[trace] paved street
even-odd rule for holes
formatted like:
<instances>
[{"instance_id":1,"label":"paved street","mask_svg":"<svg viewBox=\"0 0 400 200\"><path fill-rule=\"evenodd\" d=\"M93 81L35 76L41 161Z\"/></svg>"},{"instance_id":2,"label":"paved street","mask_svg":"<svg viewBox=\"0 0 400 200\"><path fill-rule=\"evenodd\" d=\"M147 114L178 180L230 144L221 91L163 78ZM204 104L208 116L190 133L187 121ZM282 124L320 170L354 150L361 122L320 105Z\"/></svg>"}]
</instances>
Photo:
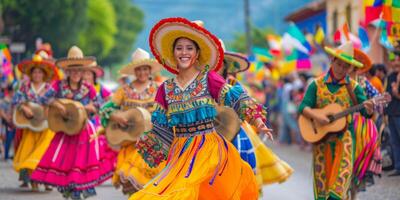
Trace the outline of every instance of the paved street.
<instances>
[{"instance_id":1,"label":"paved street","mask_svg":"<svg viewBox=\"0 0 400 200\"><path fill-rule=\"evenodd\" d=\"M295 170L295 172L291 178L286 182L282 184L276 184L263 187L263 199L268 200L308 200L313 199L312 192L311 154L307 152L301 151L296 146L284 147L281 146L277 147L274 146L274 151L283 159L289 162ZM63 199L57 191L33 193L28 190L18 188L17 174L11 169L11 163L7 163L1 160L0 165L0 200L59 200ZM400 200L400 178L388 178L386 173L382 178L376 180L377 184L367 189L367 192L360 193L359 200ZM87 199L90 200L107 200L111 199L115 200L122 199L120 200L127 199L121 192L114 189L109 182L108 182L97 188L98 196Z\"/></svg>"}]
</instances>

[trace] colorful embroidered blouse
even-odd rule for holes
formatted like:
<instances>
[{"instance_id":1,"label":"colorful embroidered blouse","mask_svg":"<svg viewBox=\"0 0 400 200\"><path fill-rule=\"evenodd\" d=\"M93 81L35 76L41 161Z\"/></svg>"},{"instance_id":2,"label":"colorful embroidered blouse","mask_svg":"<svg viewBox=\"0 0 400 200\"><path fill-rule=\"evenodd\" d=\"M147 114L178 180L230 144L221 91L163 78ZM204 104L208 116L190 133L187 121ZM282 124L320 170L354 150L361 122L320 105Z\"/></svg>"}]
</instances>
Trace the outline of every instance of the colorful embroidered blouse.
<instances>
[{"instance_id":1,"label":"colorful embroidered blouse","mask_svg":"<svg viewBox=\"0 0 400 200\"><path fill-rule=\"evenodd\" d=\"M310 83L304 96L303 100L300 105L298 111L300 113L302 113L305 107L316 108L317 106L317 92L318 88L316 80L315 80ZM319 79L323 79L324 84L331 93L336 93L341 87L345 87L345 84L349 83L352 79L348 76L340 82L339 83L332 80L334 79L330 76L330 73L328 73L324 76L319 78ZM353 90L357 100L359 104L363 102L367 99L362 87L358 84L356 84ZM367 116L369 116L364 109L361 110L362 115Z\"/></svg>"},{"instance_id":2,"label":"colorful embroidered blouse","mask_svg":"<svg viewBox=\"0 0 400 200\"><path fill-rule=\"evenodd\" d=\"M227 84L223 78L215 72L202 71L197 76L186 88L181 88L177 83L175 79L170 79L164 82L158 90L156 97L156 107L152 115L153 128L151 132L145 134L137 145L139 152L151 167L156 166L165 159L175 134L178 137L188 137L199 134L214 132L214 127L213 122L216 116L215 102L221 105L231 106L237 112L241 119L252 123L254 119L260 118L265 122L266 113L262 106L254 101L245 91L242 87L236 85L234 86Z\"/></svg>"},{"instance_id":3,"label":"colorful embroidered blouse","mask_svg":"<svg viewBox=\"0 0 400 200\"><path fill-rule=\"evenodd\" d=\"M147 108L150 112L154 110L154 98L157 90L157 86L152 80L147 87L143 91L139 91L133 86L133 82L130 84L119 88L113 95L110 101L104 104L100 110L101 122L104 127L106 127L110 116L113 111L118 110L127 110L131 108L138 107L142 107Z\"/></svg>"},{"instance_id":4,"label":"colorful embroidered blouse","mask_svg":"<svg viewBox=\"0 0 400 200\"><path fill-rule=\"evenodd\" d=\"M58 98L63 98L70 99L81 102L84 106L92 102L95 102L96 98L96 91L94 87L90 84L86 82L82 82L80 89L74 90L69 86L67 80L62 80L64 81L57 81L53 84L53 88L55 92L55 97Z\"/></svg>"},{"instance_id":5,"label":"colorful embroidered blouse","mask_svg":"<svg viewBox=\"0 0 400 200\"><path fill-rule=\"evenodd\" d=\"M47 83L43 83L41 87L36 91L33 85L30 81L26 81L28 82L23 82L20 87L16 92L13 98L13 105L15 106L24 103L28 102L28 101L42 105L47 105L54 94L54 90L51 84Z\"/></svg>"}]
</instances>

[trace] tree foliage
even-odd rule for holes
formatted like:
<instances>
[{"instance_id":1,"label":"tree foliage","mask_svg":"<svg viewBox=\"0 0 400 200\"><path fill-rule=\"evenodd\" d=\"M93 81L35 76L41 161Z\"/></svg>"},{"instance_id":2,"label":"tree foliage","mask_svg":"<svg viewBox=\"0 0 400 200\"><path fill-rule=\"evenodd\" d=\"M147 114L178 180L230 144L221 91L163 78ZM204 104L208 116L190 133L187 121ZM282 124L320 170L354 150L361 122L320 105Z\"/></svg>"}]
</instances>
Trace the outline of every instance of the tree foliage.
<instances>
[{"instance_id":1,"label":"tree foliage","mask_svg":"<svg viewBox=\"0 0 400 200\"><path fill-rule=\"evenodd\" d=\"M266 39L266 35L271 34L275 33L274 32L271 28L260 28L253 26L251 26L252 46L255 47L253 46L264 48L269 48L268 43ZM246 44L246 37L245 33L236 33L234 39L230 44L229 42L229 47L233 50L237 52L243 53L247 53Z\"/></svg>"},{"instance_id":2,"label":"tree foliage","mask_svg":"<svg viewBox=\"0 0 400 200\"><path fill-rule=\"evenodd\" d=\"M115 40L114 36L117 31L116 20L116 16L115 11L113 6L109 0L88 0L88 6L87 15L88 23L86 27L80 32L79 37L79 41L78 43L86 55L94 55L100 58L106 57L115 44Z\"/></svg>"},{"instance_id":3,"label":"tree foliage","mask_svg":"<svg viewBox=\"0 0 400 200\"><path fill-rule=\"evenodd\" d=\"M26 44L28 50L27 53L32 53L35 49L35 40L39 37L43 38L43 40L52 44L55 54L59 56L64 55L68 48L77 41L79 32L86 24L87 20L86 13L88 4L87 0L81 0L77 1L71 0L42 0L38 1L26 0L0 0L0 2L2 9L2 15L5 27L4 34L10 36L13 41L22 42Z\"/></svg>"},{"instance_id":4,"label":"tree foliage","mask_svg":"<svg viewBox=\"0 0 400 200\"><path fill-rule=\"evenodd\" d=\"M112 3L117 13L117 24L118 30L115 36L115 46L111 50L108 56L100 61L105 65L109 65L124 62L129 55L130 52L139 32L143 29L144 24L143 23L144 14L139 8L132 4L130 0L111 0L111 4Z\"/></svg>"}]
</instances>

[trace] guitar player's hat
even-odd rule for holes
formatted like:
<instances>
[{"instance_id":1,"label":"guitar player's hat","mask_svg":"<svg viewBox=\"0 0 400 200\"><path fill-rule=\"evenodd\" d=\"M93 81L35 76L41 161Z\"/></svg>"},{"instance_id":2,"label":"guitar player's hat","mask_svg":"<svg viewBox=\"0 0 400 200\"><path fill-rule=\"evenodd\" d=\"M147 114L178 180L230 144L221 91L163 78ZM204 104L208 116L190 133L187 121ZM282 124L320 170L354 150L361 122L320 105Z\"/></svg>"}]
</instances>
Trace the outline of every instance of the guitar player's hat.
<instances>
[{"instance_id":1,"label":"guitar player's hat","mask_svg":"<svg viewBox=\"0 0 400 200\"><path fill-rule=\"evenodd\" d=\"M354 48L352 43L351 42L347 42L336 48L336 49L328 47L325 47L325 51L330 55L343 61L349 64L358 68L362 68L364 64L358 61L354 58Z\"/></svg>"},{"instance_id":2,"label":"guitar player's hat","mask_svg":"<svg viewBox=\"0 0 400 200\"><path fill-rule=\"evenodd\" d=\"M32 59L22 61L22 62L18 64L18 70L24 74L25 74L31 78L32 78L32 74L33 68L38 68L42 69L45 73L44 81L48 81L55 80L59 77L58 76L55 70L55 65L51 62L44 60L44 58L39 55L34 55Z\"/></svg>"}]
</instances>

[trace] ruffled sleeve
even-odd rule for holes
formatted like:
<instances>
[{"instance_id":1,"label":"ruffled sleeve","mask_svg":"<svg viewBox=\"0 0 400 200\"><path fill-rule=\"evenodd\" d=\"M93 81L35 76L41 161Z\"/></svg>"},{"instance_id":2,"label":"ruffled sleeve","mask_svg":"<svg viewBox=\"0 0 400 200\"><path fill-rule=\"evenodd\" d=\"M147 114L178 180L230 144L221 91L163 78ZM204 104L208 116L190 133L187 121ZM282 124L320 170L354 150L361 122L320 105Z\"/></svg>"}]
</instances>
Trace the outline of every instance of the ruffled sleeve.
<instances>
[{"instance_id":1,"label":"ruffled sleeve","mask_svg":"<svg viewBox=\"0 0 400 200\"><path fill-rule=\"evenodd\" d=\"M29 84L25 82L23 84L22 82L19 88L15 93L13 97L12 102L13 107L15 106L19 106L19 105L24 103L28 101L27 94L27 89Z\"/></svg>"},{"instance_id":2,"label":"ruffled sleeve","mask_svg":"<svg viewBox=\"0 0 400 200\"><path fill-rule=\"evenodd\" d=\"M156 95L155 100L156 109L152 114L152 119L153 127L151 131L144 134L140 139L136 145L140 154L146 162L150 167L156 167L167 158L168 152L173 139L173 133L172 129L168 126L167 113L167 104L165 100L165 90L163 83L159 88Z\"/></svg>"},{"instance_id":3,"label":"ruffled sleeve","mask_svg":"<svg viewBox=\"0 0 400 200\"><path fill-rule=\"evenodd\" d=\"M215 72L211 71L213 72L209 72L208 79L208 84L211 95L217 102L219 105L223 105L231 107L236 111L241 119L246 121L254 125L254 119L260 118L266 124L266 109L262 105L258 103L252 98L248 94L243 87L239 84L232 86L226 83L224 79L219 75Z\"/></svg>"}]
</instances>

